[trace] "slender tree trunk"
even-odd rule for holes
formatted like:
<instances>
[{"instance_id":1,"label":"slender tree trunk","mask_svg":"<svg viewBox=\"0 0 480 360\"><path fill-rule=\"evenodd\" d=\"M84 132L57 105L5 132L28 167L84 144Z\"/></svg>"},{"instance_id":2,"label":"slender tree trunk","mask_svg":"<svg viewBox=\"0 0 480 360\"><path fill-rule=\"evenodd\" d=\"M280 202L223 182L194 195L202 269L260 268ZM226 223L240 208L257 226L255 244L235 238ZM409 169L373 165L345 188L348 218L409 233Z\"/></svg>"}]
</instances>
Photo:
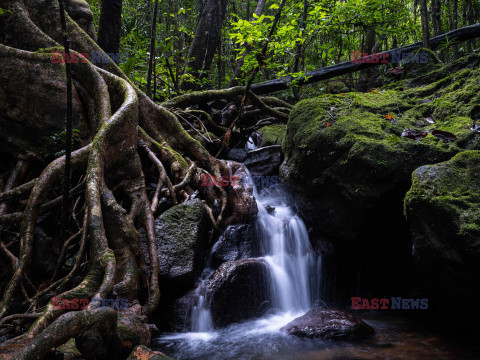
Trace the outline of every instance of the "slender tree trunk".
<instances>
[{"instance_id":1,"label":"slender tree trunk","mask_svg":"<svg viewBox=\"0 0 480 360\"><path fill-rule=\"evenodd\" d=\"M196 29L193 41L188 54L188 60L185 72L192 75L197 79L204 78L209 70L216 52L221 40L221 35L223 24L225 17L228 0L206 0ZM182 83L182 89L196 89L198 85L194 82L186 81Z\"/></svg>"},{"instance_id":2,"label":"slender tree trunk","mask_svg":"<svg viewBox=\"0 0 480 360\"><path fill-rule=\"evenodd\" d=\"M120 33L122 21L121 17L122 13L122 0L102 0L97 43L107 54L119 54L120 38ZM118 56L115 56L113 60L118 63Z\"/></svg>"},{"instance_id":3,"label":"slender tree trunk","mask_svg":"<svg viewBox=\"0 0 480 360\"><path fill-rule=\"evenodd\" d=\"M296 55L295 53L294 63L292 71L293 73L297 73L299 70L299 65L300 59L304 50L303 46L299 43L297 43L296 46ZM307 21L308 13L309 2L308 0L304 0L303 3L303 9L302 18L300 19L299 26L301 29L305 29L306 21ZM292 91L296 101L300 100L299 88L295 86L292 89ZM304 33L304 30L302 30L302 37Z\"/></svg>"},{"instance_id":4,"label":"slender tree trunk","mask_svg":"<svg viewBox=\"0 0 480 360\"><path fill-rule=\"evenodd\" d=\"M152 72L154 64L155 51L156 29L157 18L158 8L158 0L155 0L154 12L153 13L151 27L151 32L150 37L151 39L150 48L149 67L147 77L146 93L149 98L153 97L152 96L151 91L151 86Z\"/></svg>"},{"instance_id":5,"label":"slender tree trunk","mask_svg":"<svg viewBox=\"0 0 480 360\"><path fill-rule=\"evenodd\" d=\"M453 0L453 7L452 26L451 31L456 30L458 27L458 0ZM459 49L457 44L455 44L454 47L454 51L453 58L454 60L458 58L458 53Z\"/></svg>"},{"instance_id":6,"label":"slender tree trunk","mask_svg":"<svg viewBox=\"0 0 480 360\"><path fill-rule=\"evenodd\" d=\"M421 0L420 7L421 5L421 12L422 32L422 36L423 46L426 48L430 48L430 41L429 24L428 7L427 0Z\"/></svg>"}]
</instances>

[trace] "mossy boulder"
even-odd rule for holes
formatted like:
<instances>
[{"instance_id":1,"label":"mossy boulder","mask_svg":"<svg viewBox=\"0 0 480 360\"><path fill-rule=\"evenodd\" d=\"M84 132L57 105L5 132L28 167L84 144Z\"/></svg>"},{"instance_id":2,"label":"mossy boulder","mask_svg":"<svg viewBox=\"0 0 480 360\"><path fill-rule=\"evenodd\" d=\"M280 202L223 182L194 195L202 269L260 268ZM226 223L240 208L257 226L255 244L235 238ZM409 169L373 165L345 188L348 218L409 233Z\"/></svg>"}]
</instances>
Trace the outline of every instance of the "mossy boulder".
<instances>
[{"instance_id":1,"label":"mossy boulder","mask_svg":"<svg viewBox=\"0 0 480 360\"><path fill-rule=\"evenodd\" d=\"M394 198L400 207L401 200L410 186L411 173L420 166L445 161L462 151L470 149L480 149L479 135L470 130L474 120L480 116L480 94L477 90L480 79L480 70L468 67L449 73L427 85L408 88L406 80L399 85L366 93L331 94L299 102L291 112L283 147L285 159L280 171L282 179L307 192L316 201L321 198L328 210L330 219L322 230L327 236L354 241L366 209ZM444 131L455 135L456 140L446 142L430 134L435 130ZM416 140L402 135L407 131L419 135Z\"/></svg>"},{"instance_id":2,"label":"mossy boulder","mask_svg":"<svg viewBox=\"0 0 480 360\"><path fill-rule=\"evenodd\" d=\"M264 146L277 145L281 145L286 133L287 125L285 124L273 124L275 125L270 125L262 127L258 131L262 137L262 145Z\"/></svg>"},{"instance_id":3,"label":"mossy boulder","mask_svg":"<svg viewBox=\"0 0 480 360\"><path fill-rule=\"evenodd\" d=\"M469 317L480 317L480 311L474 307L459 306L462 301L473 299L480 285L480 274L478 270L480 259L480 151L468 151L459 154L449 161L434 165L420 167L414 172L412 186L405 199L405 211L412 229L413 241L413 254L431 294L431 304L448 314L452 315L457 322L464 322L465 317L458 315L465 310Z\"/></svg>"},{"instance_id":4,"label":"mossy boulder","mask_svg":"<svg viewBox=\"0 0 480 360\"><path fill-rule=\"evenodd\" d=\"M173 286L179 289L188 289L194 286L196 280L200 275L204 267L208 235L210 228L210 220L203 204L200 200L194 199L175 206L164 212L155 222L155 228L160 268L160 276L163 286L169 287ZM141 228L140 232L142 236L142 246L146 254L148 254L148 250L145 230Z\"/></svg>"}]
</instances>

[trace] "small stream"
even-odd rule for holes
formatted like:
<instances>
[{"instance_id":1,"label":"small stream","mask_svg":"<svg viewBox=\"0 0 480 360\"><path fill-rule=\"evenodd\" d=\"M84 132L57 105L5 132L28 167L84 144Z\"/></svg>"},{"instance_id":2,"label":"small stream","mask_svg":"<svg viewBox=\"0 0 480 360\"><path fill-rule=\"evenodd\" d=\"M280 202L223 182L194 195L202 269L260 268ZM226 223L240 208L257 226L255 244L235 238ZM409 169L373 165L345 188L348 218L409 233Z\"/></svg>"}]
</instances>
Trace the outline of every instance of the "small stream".
<instances>
[{"instance_id":1,"label":"small stream","mask_svg":"<svg viewBox=\"0 0 480 360\"><path fill-rule=\"evenodd\" d=\"M256 224L261 258L265 261L269 268L268 283L265 287L273 307L261 318L230 325L224 328L214 328L209 303L209 296L206 285L215 270L211 265L211 254L207 257L206 265L195 291L197 300L192 311L191 332L166 334L152 341L152 347L178 360L365 360L369 359L430 360L459 360L480 359L476 355L439 337L412 321L379 312L364 313L360 316L375 329L376 335L361 343L341 342L333 342L316 339L305 339L288 335L280 331L282 327L311 309L322 304L320 300L321 276L321 257L312 249L305 224L289 205L286 193L278 186L257 192L252 182L258 209L258 215Z\"/></svg>"}]
</instances>

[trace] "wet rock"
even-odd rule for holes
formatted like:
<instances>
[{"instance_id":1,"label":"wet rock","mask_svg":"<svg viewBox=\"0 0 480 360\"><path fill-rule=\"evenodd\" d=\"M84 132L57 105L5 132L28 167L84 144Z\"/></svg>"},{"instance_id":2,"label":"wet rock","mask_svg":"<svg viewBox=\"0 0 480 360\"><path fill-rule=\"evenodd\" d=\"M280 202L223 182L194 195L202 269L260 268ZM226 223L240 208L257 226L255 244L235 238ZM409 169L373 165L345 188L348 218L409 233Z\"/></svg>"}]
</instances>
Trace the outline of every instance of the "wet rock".
<instances>
[{"instance_id":1,"label":"wet rock","mask_svg":"<svg viewBox=\"0 0 480 360\"><path fill-rule=\"evenodd\" d=\"M155 220L155 229L160 267L160 279L168 286L174 286L187 289L192 287L204 268L204 263L206 252L206 244L210 227L210 220L201 200L194 199L175 206L164 212L160 217ZM148 254L148 249L145 231L142 229L140 232L142 236L142 246L145 253Z\"/></svg>"},{"instance_id":2,"label":"wet rock","mask_svg":"<svg viewBox=\"0 0 480 360\"><path fill-rule=\"evenodd\" d=\"M145 346L137 346L131 353L127 360L173 360L173 359L160 352L151 350Z\"/></svg>"},{"instance_id":3,"label":"wet rock","mask_svg":"<svg viewBox=\"0 0 480 360\"><path fill-rule=\"evenodd\" d=\"M269 300L265 290L267 282L266 278L268 269L264 261L257 259L230 261L223 264L217 269L208 282L207 287L210 298L210 307L212 312L212 316L215 326L224 326L247 319L262 315L270 306Z\"/></svg>"},{"instance_id":4,"label":"wet rock","mask_svg":"<svg viewBox=\"0 0 480 360\"><path fill-rule=\"evenodd\" d=\"M322 308L324 309L315 309L311 310L304 315L294 320L282 328L281 330L289 334L301 337L312 338L320 338L328 340L353 340L365 338L374 333L373 328L360 319L356 317L336 309Z\"/></svg>"},{"instance_id":5,"label":"wet rock","mask_svg":"<svg viewBox=\"0 0 480 360\"><path fill-rule=\"evenodd\" d=\"M414 172L412 186L405 199L405 211L412 229L414 257L429 291L429 305L442 313L444 318L448 318L463 329L469 323L474 327L480 317L480 310L474 307L459 307L459 299L474 299L478 288L480 288L480 274L478 270L480 259L480 151L468 151L457 155L449 161L439 164L421 167ZM467 323L465 317L470 319Z\"/></svg>"},{"instance_id":6,"label":"wet rock","mask_svg":"<svg viewBox=\"0 0 480 360\"><path fill-rule=\"evenodd\" d=\"M213 265L216 267L225 262L230 261L255 257L259 254L255 228L249 224L241 224L239 225L233 225L228 227L216 243L212 250L212 257Z\"/></svg>"},{"instance_id":7,"label":"wet rock","mask_svg":"<svg viewBox=\"0 0 480 360\"><path fill-rule=\"evenodd\" d=\"M232 149L228 151L225 158L227 159L225 160L230 160L242 163L246 160L248 154L246 150L244 149Z\"/></svg>"},{"instance_id":8,"label":"wet rock","mask_svg":"<svg viewBox=\"0 0 480 360\"><path fill-rule=\"evenodd\" d=\"M168 299L162 299L167 301L161 301L160 308L162 309L155 323L158 324L161 330L167 332L182 332L191 330L191 322L192 310L196 300L195 290L192 290L176 299L171 299L169 302Z\"/></svg>"},{"instance_id":9,"label":"wet rock","mask_svg":"<svg viewBox=\"0 0 480 360\"><path fill-rule=\"evenodd\" d=\"M278 174L278 170L281 164L283 159L280 145L273 145L271 146L263 147L249 152L246 160L245 161L245 165L253 176L268 176Z\"/></svg>"}]
</instances>

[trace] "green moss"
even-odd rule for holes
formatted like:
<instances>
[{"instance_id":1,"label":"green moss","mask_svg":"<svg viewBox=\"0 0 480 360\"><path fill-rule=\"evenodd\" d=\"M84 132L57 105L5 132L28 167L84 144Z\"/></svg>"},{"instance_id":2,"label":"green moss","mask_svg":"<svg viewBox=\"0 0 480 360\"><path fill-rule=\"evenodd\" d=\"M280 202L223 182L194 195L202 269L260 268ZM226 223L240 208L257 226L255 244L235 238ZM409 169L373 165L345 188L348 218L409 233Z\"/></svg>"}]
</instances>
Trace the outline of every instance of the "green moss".
<instances>
[{"instance_id":1,"label":"green moss","mask_svg":"<svg viewBox=\"0 0 480 360\"><path fill-rule=\"evenodd\" d=\"M270 125L260 128L258 132L262 135L263 141L263 146L277 145L281 145L286 133L287 125L285 124L273 124L275 125Z\"/></svg>"},{"instance_id":2,"label":"green moss","mask_svg":"<svg viewBox=\"0 0 480 360\"><path fill-rule=\"evenodd\" d=\"M474 118L480 117L480 97L477 93L476 85L480 80L480 70L466 67L426 85L401 91L394 88L381 89L367 93L331 94L299 102L291 112L283 148L287 159L282 169L282 176L289 181L312 186L312 190L321 192L323 187L340 192L350 199L370 202L399 186L406 187L413 171L419 166L446 161L463 150L480 149L479 136L470 130ZM457 140L447 143L431 135L416 140L399 136L406 130L431 133L435 129L453 133Z\"/></svg>"},{"instance_id":3,"label":"green moss","mask_svg":"<svg viewBox=\"0 0 480 360\"><path fill-rule=\"evenodd\" d=\"M480 151L466 151L457 155L450 160L439 164L421 167L414 172L412 180L412 186L405 198L405 206L406 212L409 217L419 213L424 214L426 222L436 223L436 218L448 220L438 226L454 228L449 230L459 236L465 236L477 240L480 236L480 177Z\"/></svg>"}]
</instances>

